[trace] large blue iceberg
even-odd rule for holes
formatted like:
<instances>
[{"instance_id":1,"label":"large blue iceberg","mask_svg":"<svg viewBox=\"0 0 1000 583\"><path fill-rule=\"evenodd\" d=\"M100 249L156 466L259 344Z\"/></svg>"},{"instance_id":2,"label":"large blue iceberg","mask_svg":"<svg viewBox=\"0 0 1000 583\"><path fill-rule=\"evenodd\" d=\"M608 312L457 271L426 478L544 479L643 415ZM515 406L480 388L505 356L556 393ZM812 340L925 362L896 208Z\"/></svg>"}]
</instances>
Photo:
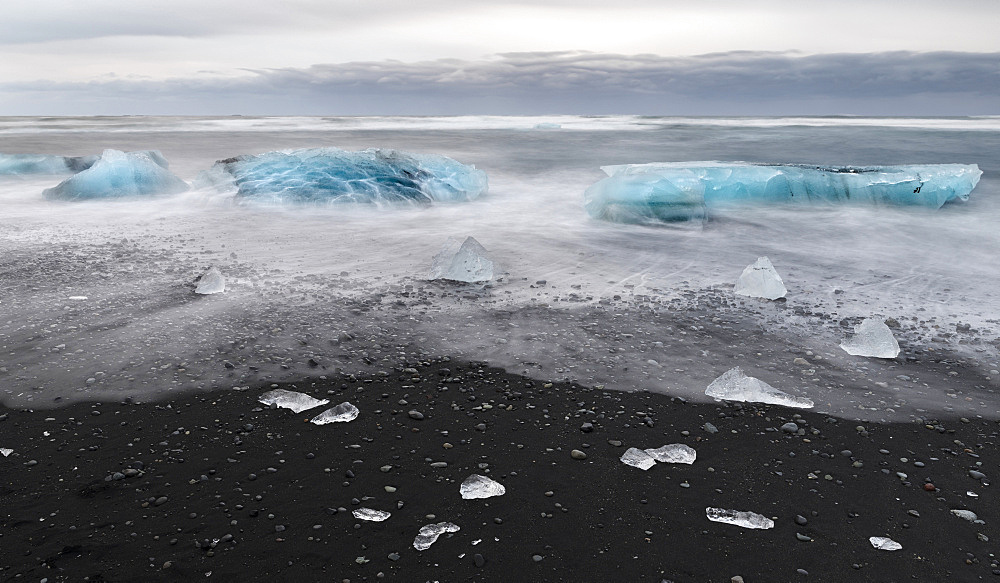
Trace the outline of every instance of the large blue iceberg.
<instances>
[{"instance_id":1,"label":"large blue iceberg","mask_svg":"<svg viewBox=\"0 0 1000 583\"><path fill-rule=\"evenodd\" d=\"M415 203L472 200L487 191L488 186L486 173L442 155L409 153L384 149L370 149L353 152L327 147L241 156L217 162L206 177L210 182L231 181L237 190L236 198L269 204L294 203L320 204L343 203L389 204L402 202Z\"/></svg>"},{"instance_id":2,"label":"large blue iceberg","mask_svg":"<svg viewBox=\"0 0 1000 583\"><path fill-rule=\"evenodd\" d=\"M89 168L98 160L98 156L69 157L63 156L39 154L6 154L0 153L0 175L64 174L80 172Z\"/></svg>"},{"instance_id":3,"label":"large blue iceberg","mask_svg":"<svg viewBox=\"0 0 1000 583\"><path fill-rule=\"evenodd\" d=\"M125 152L110 149L104 151L98 160L89 168L71 177L54 187L43 191L48 199L73 200L108 199L155 195L174 194L185 191L189 188L187 183L182 180L168 170L168 163L159 152L153 151Z\"/></svg>"},{"instance_id":4,"label":"large blue iceberg","mask_svg":"<svg viewBox=\"0 0 1000 583\"><path fill-rule=\"evenodd\" d=\"M928 165L851 167L780 165L709 161L705 162L663 163L607 166L601 168L608 176L588 188L585 194L585 208L592 217L616 222L635 223L679 221L704 218L708 210L729 205L768 203L807 204L855 203L870 205L916 206L936 209L955 199L967 200L982 174L977 165L946 164Z\"/></svg>"}]
</instances>

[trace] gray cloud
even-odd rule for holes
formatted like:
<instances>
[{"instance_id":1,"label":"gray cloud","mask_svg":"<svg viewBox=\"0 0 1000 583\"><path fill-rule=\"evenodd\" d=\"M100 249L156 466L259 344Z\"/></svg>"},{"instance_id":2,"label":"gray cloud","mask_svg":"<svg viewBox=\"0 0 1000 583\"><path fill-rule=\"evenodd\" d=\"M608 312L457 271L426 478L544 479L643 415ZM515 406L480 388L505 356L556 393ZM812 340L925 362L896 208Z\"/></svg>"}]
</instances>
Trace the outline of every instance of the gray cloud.
<instances>
[{"instance_id":1,"label":"gray cloud","mask_svg":"<svg viewBox=\"0 0 1000 583\"><path fill-rule=\"evenodd\" d=\"M791 114L956 115L1000 113L1000 53L916 52L802 55L793 53L731 52L686 57L560 52L503 54L487 60L446 59L422 62L381 61L315 65L311 67L255 70L240 78L176 79L162 82L117 80L104 82L0 84L0 102L9 104L4 109L33 114L61 113L292 114L451 114L632 113L656 115L768 115Z\"/></svg>"}]
</instances>

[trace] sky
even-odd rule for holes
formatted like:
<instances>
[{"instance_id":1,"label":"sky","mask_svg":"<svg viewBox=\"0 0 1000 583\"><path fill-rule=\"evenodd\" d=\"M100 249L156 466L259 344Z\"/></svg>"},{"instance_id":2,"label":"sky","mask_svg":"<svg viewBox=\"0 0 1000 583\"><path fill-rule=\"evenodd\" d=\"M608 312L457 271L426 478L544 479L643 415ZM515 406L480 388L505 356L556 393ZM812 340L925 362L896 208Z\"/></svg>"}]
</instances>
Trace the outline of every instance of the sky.
<instances>
[{"instance_id":1,"label":"sky","mask_svg":"<svg viewBox=\"0 0 1000 583\"><path fill-rule=\"evenodd\" d=\"M617 0L539 0L528 2L469 0L287 0L255 3L242 0L34 0L6 6L0 24L0 115L119 115L123 114L260 115L642 114L653 115L1000 115L1000 3L996 0L846 0L821 2L814 0Z\"/></svg>"}]
</instances>

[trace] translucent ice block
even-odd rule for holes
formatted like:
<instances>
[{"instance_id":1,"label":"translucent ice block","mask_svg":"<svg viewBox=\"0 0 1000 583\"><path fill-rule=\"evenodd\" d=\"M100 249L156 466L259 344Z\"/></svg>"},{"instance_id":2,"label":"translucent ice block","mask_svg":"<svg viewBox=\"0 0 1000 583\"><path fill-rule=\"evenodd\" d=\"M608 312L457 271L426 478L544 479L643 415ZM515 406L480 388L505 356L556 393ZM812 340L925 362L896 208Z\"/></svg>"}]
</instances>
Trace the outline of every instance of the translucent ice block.
<instances>
[{"instance_id":1,"label":"translucent ice block","mask_svg":"<svg viewBox=\"0 0 1000 583\"><path fill-rule=\"evenodd\" d=\"M774 268L767 256L760 257L752 264L745 268L735 284L734 293L745 296L775 300L785 296L787 291L780 276Z\"/></svg>"},{"instance_id":2,"label":"translucent ice block","mask_svg":"<svg viewBox=\"0 0 1000 583\"><path fill-rule=\"evenodd\" d=\"M217 267L213 266L202 275L199 280L194 293L206 295L221 293L225 291L225 278Z\"/></svg>"},{"instance_id":3,"label":"translucent ice block","mask_svg":"<svg viewBox=\"0 0 1000 583\"><path fill-rule=\"evenodd\" d=\"M865 318L859 325L855 326L855 335L840 344L841 348L851 355L868 357L892 359L898 356L900 348L891 331L883 320L874 318Z\"/></svg>"},{"instance_id":4,"label":"translucent ice block","mask_svg":"<svg viewBox=\"0 0 1000 583\"><path fill-rule=\"evenodd\" d=\"M887 537L870 537L869 540L872 545L875 549L889 551L893 551L902 549L902 545L899 543Z\"/></svg>"},{"instance_id":5,"label":"translucent ice block","mask_svg":"<svg viewBox=\"0 0 1000 583\"><path fill-rule=\"evenodd\" d=\"M773 521L759 514L747 511L742 511L730 510L719 508L707 507L706 512L707 518L712 521L730 524L750 529L770 529L774 527Z\"/></svg>"},{"instance_id":6,"label":"translucent ice block","mask_svg":"<svg viewBox=\"0 0 1000 583\"><path fill-rule=\"evenodd\" d=\"M386 520L391 516L391 513L384 511L376 510L368 508L358 508L353 511L352 514L357 519L366 521L379 522Z\"/></svg>"},{"instance_id":7,"label":"translucent ice block","mask_svg":"<svg viewBox=\"0 0 1000 583\"><path fill-rule=\"evenodd\" d=\"M324 405L330 402L326 399L316 399L306 394L282 389L276 389L262 394L257 401L266 405L274 405L280 408L286 408L291 410L295 413L299 413L303 411Z\"/></svg>"},{"instance_id":8,"label":"translucent ice block","mask_svg":"<svg viewBox=\"0 0 1000 583\"><path fill-rule=\"evenodd\" d=\"M89 168L71 177L54 187L44 191L44 195L49 199L74 200L107 199L168 194L174 194L188 190L188 184L168 170L168 163L159 153L154 151L124 152L109 149L104 151L99 159Z\"/></svg>"},{"instance_id":9,"label":"translucent ice block","mask_svg":"<svg viewBox=\"0 0 1000 583\"><path fill-rule=\"evenodd\" d=\"M620 461L625 464L631 466L636 467L643 470L647 470L655 465L656 461L650 454L643 450L636 448L630 448L621 456Z\"/></svg>"},{"instance_id":10,"label":"translucent ice block","mask_svg":"<svg viewBox=\"0 0 1000 583\"><path fill-rule=\"evenodd\" d=\"M449 522L442 522L428 525L421 528L413 543L414 548L420 551L426 550L438 539L441 534L458 532L461 527Z\"/></svg>"},{"instance_id":11,"label":"translucent ice block","mask_svg":"<svg viewBox=\"0 0 1000 583\"><path fill-rule=\"evenodd\" d=\"M4 457L8 457L9 455L13 453L13 449L5 448L0 448L0 452Z\"/></svg>"},{"instance_id":12,"label":"translucent ice block","mask_svg":"<svg viewBox=\"0 0 1000 583\"><path fill-rule=\"evenodd\" d=\"M473 474L468 477L460 486L460 492L463 499L480 499L504 495L506 490L503 485L485 476Z\"/></svg>"},{"instance_id":13,"label":"translucent ice block","mask_svg":"<svg viewBox=\"0 0 1000 583\"><path fill-rule=\"evenodd\" d=\"M311 419L311 423L319 425L340 422L349 422L358 417L359 413L358 408L349 402L345 402L327 410Z\"/></svg>"},{"instance_id":14,"label":"translucent ice block","mask_svg":"<svg viewBox=\"0 0 1000 583\"><path fill-rule=\"evenodd\" d=\"M708 387L705 394L718 400L724 400L748 402L757 402L799 408L813 408L813 402L809 399L788 394L758 379L745 375L739 367L734 367L714 380Z\"/></svg>"},{"instance_id":15,"label":"translucent ice block","mask_svg":"<svg viewBox=\"0 0 1000 583\"><path fill-rule=\"evenodd\" d=\"M90 167L98 160L98 156L73 157L39 154L0 154L0 175L62 174L79 172Z\"/></svg>"},{"instance_id":16,"label":"translucent ice block","mask_svg":"<svg viewBox=\"0 0 1000 583\"><path fill-rule=\"evenodd\" d=\"M435 280L439 279L469 283L486 282L495 279L499 272L499 265L490 258L485 248L473 237L468 237L463 241L450 237L441 250L433 259L430 279Z\"/></svg>"},{"instance_id":17,"label":"translucent ice block","mask_svg":"<svg viewBox=\"0 0 1000 583\"><path fill-rule=\"evenodd\" d=\"M647 449L643 451L653 458L657 462L666 463L693 464L696 459L696 451L692 448L684 444L670 444L654 449Z\"/></svg>"}]
</instances>

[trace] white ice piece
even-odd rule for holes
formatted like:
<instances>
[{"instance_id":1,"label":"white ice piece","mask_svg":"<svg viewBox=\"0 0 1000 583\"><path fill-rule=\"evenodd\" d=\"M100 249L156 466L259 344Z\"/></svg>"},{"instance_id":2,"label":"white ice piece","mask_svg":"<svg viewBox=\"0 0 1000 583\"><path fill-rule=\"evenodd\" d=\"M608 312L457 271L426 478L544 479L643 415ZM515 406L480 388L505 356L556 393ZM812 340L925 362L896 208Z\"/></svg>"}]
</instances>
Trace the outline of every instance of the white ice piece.
<instances>
[{"instance_id":1,"label":"white ice piece","mask_svg":"<svg viewBox=\"0 0 1000 583\"><path fill-rule=\"evenodd\" d=\"M421 528L412 545L419 551L427 550L438 539L441 534L458 532L461 527L449 522L439 522L441 523L429 524Z\"/></svg>"},{"instance_id":2,"label":"white ice piece","mask_svg":"<svg viewBox=\"0 0 1000 583\"><path fill-rule=\"evenodd\" d=\"M730 524L750 529L770 529L774 527L773 521L759 514L747 511L743 511L729 510L720 508L706 507L706 514L707 518L712 521Z\"/></svg>"},{"instance_id":3,"label":"white ice piece","mask_svg":"<svg viewBox=\"0 0 1000 583\"><path fill-rule=\"evenodd\" d=\"M870 537L869 540L874 548L879 550L892 551L901 550L903 545L887 537Z\"/></svg>"},{"instance_id":4,"label":"white ice piece","mask_svg":"<svg viewBox=\"0 0 1000 583\"><path fill-rule=\"evenodd\" d=\"M620 461L625 464L631 466L644 470L648 470L655 465L656 461L648 452L633 447L628 449L621 457Z\"/></svg>"},{"instance_id":5,"label":"white ice piece","mask_svg":"<svg viewBox=\"0 0 1000 583\"><path fill-rule=\"evenodd\" d=\"M783 392L756 378L745 375L739 367L734 367L714 380L708 387L705 394L718 400L723 400L764 403L799 408L811 408L814 404L811 400Z\"/></svg>"},{"instance_id":6,"label":"white ice piece","mask_svg":"<svg viewBox=\"0 0 1000 583\"><path fill-rule=\"evenodd\" d=\"M857 356L892 359L897 357L900 352L900 348L891 331L883 320L875 318L865 318L859 325L855 326L855 335L841 343L840 347L849 354Z\"/></svg>"},{"instance_id":7,"label":"white ice piece","mask_svg":"<svg viewBox=\"0 0 1000 583\"><path fill-rule=\"evenodd\" d=\"M463 499L481 499L504 495L505 493L505 487L501 484L487 477L481 475L473 474L468 477L460 486L460 492Z\"/></svg>"},{"instance_id":8,"label":"white ice piece","mask_svg":"<svg viewBox=\"0 0 1000 583\"><path fill-rule=\"evenodd\" d=\"M13 453L13 449L4 448L0 448L0 452L4 457L8 457L9 455Z\"/></svg>"},{"instance_id":9,"label":"white ice piece","mask_svg":"<svg viewBox=\"0 0 1000 583\"><path fill-rule=\"evenodd\" d=\"M461 242L456 238L450 237L437 255L433 258L430 279L435 280L439 279L470 283L485 282L495 279L499 273L499 265L490 258L485 248L474 238L470 236Z\"/></svg>"},{"instance_id":10,"label":"white ice piece","mask_svg":"<svg viewBox=\"0 0 1000 583\"><path fill-rule=\"evenodd\" d=\"M206 295L225 292L225 278L217 267L213 266L200 277L196 288L195 293Z\"/></svg>"},{"instance_id":11,"label":"white ice piece","mask_svg":"<svg viewBox=\"0 0 1000 583\"><path fill-rule=\"evenodd\" d=\"M349 422L358 417L359 413L358 408L349 402L345 402L327 410L311 419L311 423L319 425L340 422Z\"/></svg>"},{"instance_id":12,"label":"white ice piece","mask_svg":"<svg viewBox=\"0 0 1000 583\"><path fill-rule=\"evenodd\" d=\"M666 445L655 449L647 449L643 452L648 455L657 462L666 463L693 464L696 458L696 451L687 445L678 443Z\"/></svg>"},{"instance_id":13,"label":"white ice piece","mask_svg":"<svg viewBox=\"0 0 1000 583\"><path fill-rule=\"evenodd\" d=\"M306 394L282 389L276 389L267 392L260 396L258 401L266 405L275 405L280 408L285 408L290 409L295 413L299 413L306 410L328 404L330 400L324 399L316 399Z\"/></svg>"},{"instance_id":14,"label":"white ice piece","mask_svg":"<svg viewBox=\"0 0 1000 583\"><path fill-rule=\"evenodd\" d=\"M754 263L747 266L736 282L734 291L737 295L774 300L784 297L788 292L780 276L767 256L758 258Z\"/></svg>"},{"instance_id":15,"label":"white ice piece","mask_svg":"<svg viewBox=\"0 0 1000 583\"><path fill-rule=\"evenodd\" d=\"M384 511L376 510L368 508L360 508L353 511L352 514L356 519L375 522L380 522L388 519L391 515L391 513Z\"/></svg>"},{"instance_id":16,"label":"white ice piece","mask_svg":"<svg viewBox=\"0 0 1000 583\"><path fill-rule=\"evenodd\" d=\"M69 296L67 299L71 301L84 301L88 299L88 297L86 296Z\"/></svg>"},{"instance_id":17,"label":"white ice piece","mask_svg":"<svg viewBox=\"0 0 1000 583\"><path fill-rule=\"evenodd\" d=\"M954 515L969 521L974 522L978 520L978 516L973 512L968 510L954 509L950 511Z\"/></svg>"}]
</instances>

